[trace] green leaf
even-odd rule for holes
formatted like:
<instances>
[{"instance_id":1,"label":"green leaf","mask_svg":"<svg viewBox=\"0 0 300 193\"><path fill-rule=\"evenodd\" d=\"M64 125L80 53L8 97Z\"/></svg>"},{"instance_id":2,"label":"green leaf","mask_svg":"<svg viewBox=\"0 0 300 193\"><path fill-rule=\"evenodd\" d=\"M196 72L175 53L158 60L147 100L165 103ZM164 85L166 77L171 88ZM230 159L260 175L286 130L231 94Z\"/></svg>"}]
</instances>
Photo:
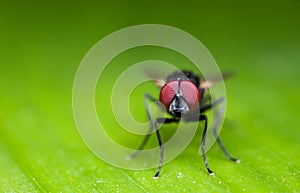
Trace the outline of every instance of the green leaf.
<instances>
[{"instance_id":1,"label":"green leaf","mask_svg":"<svg viewBox=\"0 0 300 193\"><path fill-rule=\"evenodd\" d=\"M171 2L152 3L122 4L70 2L66 3L57 2L39 3L7 2L0 6L0 63L0 192L300 192L300 169L299 98L300 46L299 3L295 1L278 1L271 3L254 2L243 5L236 4L205 4L190 2L182 5ZM162 23L178 27L191 33L206 45L224 72L234 70L237 74L226 81L227 99L226 119L220 136L231 154L242 159L240 164L233 163L226 159L217 143L207 154L209 164L216 176L208 176L202 158L198 153L202 129L201 123L195 137L188 148L174 160L163 166L161 176L155 180L151 179L157 168L141 171L132 171L114 167L100 160L86 147L77 130L72 111L72 88L76 70L85 54L96 41L122 27L142 23ZM111 84L103 85L108 91L116 75L127 67L143 59L161 59L179 65L188 65L186 60L169 51L152 47L138 49L125 53L113 61L104 79ZM131 108L138 120L147 121L141 98L144 91L138 90L131 97ZM177 125L173 124L163 128L163 138L168 139L172 135L171 129ZM117 140L130 141L128 146L135 147L143 138L135 136L132 141L121 137ZM140 88L157 96L159 91L152 85ZM107 116L106 122L115 128L119 127L111 117ZM152 136L148 146L156 146L156 137ZM96 95L107 94L98 89ZM96 101L96 105L101 107L101 101Z\"/></svg>"}]
</instances>

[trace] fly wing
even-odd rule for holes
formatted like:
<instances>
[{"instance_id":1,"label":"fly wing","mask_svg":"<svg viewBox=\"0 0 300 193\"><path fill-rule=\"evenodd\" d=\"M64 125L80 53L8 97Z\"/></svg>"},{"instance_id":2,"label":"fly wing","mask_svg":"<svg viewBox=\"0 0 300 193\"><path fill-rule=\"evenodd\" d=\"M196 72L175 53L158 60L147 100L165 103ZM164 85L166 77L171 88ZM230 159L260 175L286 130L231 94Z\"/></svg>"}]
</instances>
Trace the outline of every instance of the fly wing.
<instances>
[{"instance_id":1,"label":"fly wing","mask_svg":"<svg viewBox=\"0 0 300 193\"><path fill-rule=\"evenodd\" d=\"M205 89L209 89L215 85L217 83L224 80L225 79L232 77L234 74L234 72L230 71L232 72L227 72L222 74L222 76L213 76L208 79L209 80L203 80L203 78L200 82L200 88Z\"/></svg>"},{"instance_id":2,"label":"fly wing","mask_svg":"<svg viewBox=\"0 0 300 193\"><path fill-rule=\"evenodd\" d=\"M147 69L146 71L145 69L145 73L148 78L152 79L154 83L158 88L161 88L165 85L166 81L165 82L165 77L167 77L167 71L166 73L158 71L151 70Z\"/></svg>"}]
</instances>

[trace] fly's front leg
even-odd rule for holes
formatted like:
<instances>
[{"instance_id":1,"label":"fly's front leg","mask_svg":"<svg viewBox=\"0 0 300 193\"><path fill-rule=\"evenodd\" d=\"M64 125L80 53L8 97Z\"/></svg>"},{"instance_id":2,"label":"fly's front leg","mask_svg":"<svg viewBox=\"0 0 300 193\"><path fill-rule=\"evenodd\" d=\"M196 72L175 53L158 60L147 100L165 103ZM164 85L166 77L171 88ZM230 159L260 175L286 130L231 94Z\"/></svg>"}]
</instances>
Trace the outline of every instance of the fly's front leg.
<instances>
[{"instance_id":1,"label":"fly's front leg","mask_svg":"<svg viewBox=\"0 0 300 193\"><path fill-rule=\"evenodd\" d=\"M209 174L210 175L214 175L214 172L209 168L206 156L205 145L206 138L207 134L207 126L208 128L207 121L207 116L205 115L197 115L199 116L194 116L186 117L185 120L188 121L194 121L192 122L200 121L204 121L204 126L203 133L201 141L201 150L203 159L206 169Z\"/></svg>"},{"instance_id":2,"label":"fly's front leg","mask_svg":"<svg viewBox=\"0 0 300 193\"><path fill-rule=\"evenodd\" d=\"M154 125L156 130L156 133L158 141L160 148L160 159L158 169L154 176L153 175L153 179L157 179L161 171L161 170L163 163L164 146L159 132L158 125L159 124L169 123L178 122L179 120L175 118L157 118Z\"/></svg>"},{"instance_id":3,"label":"fly's front leg","mask_svg":"<svg viewBox=\"0 0 300 193\"><path fill-rule=\"evenodd\" d=\"M150 113L149 104L148 102L150 101L152 102L156 102L157 100L149 94L147 92L144 96L143 100L144 102L144 107L146 111L147 116L149 123L149 129L146 136L144 138L140 145L139 145L137 150L132 154L129 155L128 158L133 158L139 154L140 152L140 150L142 150L148 141L150 136L153 131L154 127L153 126L153 121Z\"/></svg>"},{"instance_id":4,"label":"fly's front leg","mask_svg":"<svg viewBox=\"0 0 300 193\"><path fill-rule=\"evenodd\" d=\"M217 131L217 129L219 125L220 120L224 112L225 106L225 99L223 98L221 98L215 101L211 104L205 104L200 107L200 112L202 113L208 110L217 106L217 105L221 105L221 106L218 111L215 122L213 128L213 132L219 145L223 152L226 156L229 159L234 162L239 163L240 163L240 160L236 158L232 157L225 147Z\"/></svg>"}]
</instances>

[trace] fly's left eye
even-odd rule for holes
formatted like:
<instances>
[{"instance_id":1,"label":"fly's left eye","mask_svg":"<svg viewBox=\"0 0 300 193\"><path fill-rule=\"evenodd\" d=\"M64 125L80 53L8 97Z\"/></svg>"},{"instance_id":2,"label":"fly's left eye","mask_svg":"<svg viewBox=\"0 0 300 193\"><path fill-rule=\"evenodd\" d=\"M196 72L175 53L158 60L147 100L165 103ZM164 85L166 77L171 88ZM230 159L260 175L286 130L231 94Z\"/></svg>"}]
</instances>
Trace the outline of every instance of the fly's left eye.
<instances>
[{"instance_id":1,"label":"fly's left eye","mask_svg":"<svg viewBox=\"0 0 300 193\"><path fill-rule=\"evenodd\" d=\"M198 107L199 106L200 96L200 92L199 90L192 82L188 81L182 81L181 86L181 90L184 97L186 101L189 106L191 111Z\"/></svg>"}]
</instances>

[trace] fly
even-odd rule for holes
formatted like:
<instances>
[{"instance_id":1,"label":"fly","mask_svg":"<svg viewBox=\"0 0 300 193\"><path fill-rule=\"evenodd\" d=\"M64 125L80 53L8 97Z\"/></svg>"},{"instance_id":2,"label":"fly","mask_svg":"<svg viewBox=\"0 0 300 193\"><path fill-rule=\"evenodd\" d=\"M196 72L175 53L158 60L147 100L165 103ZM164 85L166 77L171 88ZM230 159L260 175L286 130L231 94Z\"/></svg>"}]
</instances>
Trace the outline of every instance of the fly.
<instances>
[{"instance_id":1,"label":"fly","mask_svg":"<svg viewBox=\"0 0 300 193\"><path fill-rule=\"evenodd\" d=\"M197 75L190 71L182 70L184 71L176 71L167 77L166 81L157 80L155 83L160 89L159 101L163 104L167 111L171 116L171 118L160 118L152 119L149 108L148 101L156 102L157 100L149 94L144 94L144 104L148 118L150 122L150 129L135 153L129 156L132 157L138 155L139 150L142 150L147 142L151 133L155 129L160 149L160 159L157 171L153 177L155 180L159 176L163 164L164 146L158 128L158 124L176 123L182 120L186 122L197 122L204 121L204 128L201 143L201 147L202 155L206 169L209 175L214 175L213 171L209 168L205 151L205 144L207 129L208 118L204 113L212 108L215 108L217 105L225 103L225 99L221 98L213 102L210 102L209 97L205 95L205 92L215 84L218 80L218 79L207 81L202 80ZM217 124L213 128L213 132L219 145L227 158L234 162L238 163L241 161L235 158L230 155L224 146L217 132ZM220 108L216 120L216 124L218 122L224 109Z\"/></svg>"}]
</instances>

